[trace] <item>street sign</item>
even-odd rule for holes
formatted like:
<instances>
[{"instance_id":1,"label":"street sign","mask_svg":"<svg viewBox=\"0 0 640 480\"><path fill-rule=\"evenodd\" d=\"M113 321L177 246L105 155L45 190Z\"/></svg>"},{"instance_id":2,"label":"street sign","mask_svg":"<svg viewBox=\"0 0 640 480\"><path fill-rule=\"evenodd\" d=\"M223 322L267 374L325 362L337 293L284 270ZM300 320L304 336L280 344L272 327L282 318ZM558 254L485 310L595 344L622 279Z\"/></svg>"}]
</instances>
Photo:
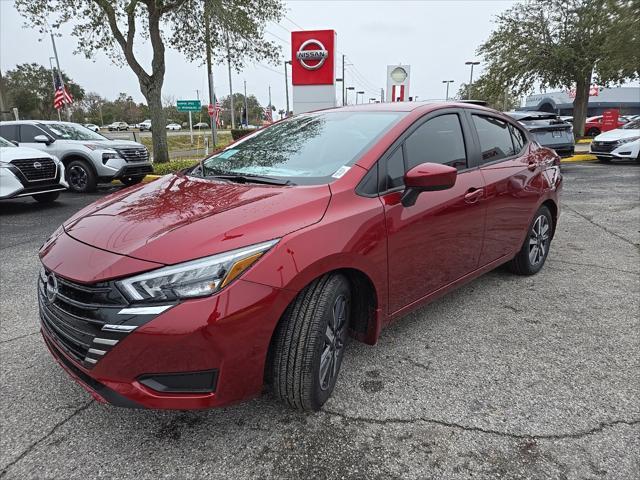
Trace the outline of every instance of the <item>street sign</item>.
<instances>
[{"instance_id":1,"label":"street sign","mask_svg":"<svg viewBox=\"0 0 640 480\"><path fill-rule=\"evenodd\" d=\"M209 104L208 107L208 113L210 117L213 117L214 113L214 106L213 104Z\"/></svg>"},{"instance_id":2,"label":"street sign","mask_svg":"<svg viewBox=\"0 0 640 480\"><path fill-rule=\"evenodd\" d=\"M177 110L180 112L196 112L201 110L201 100L177 100Z\"/></svg>"}]
</instances>

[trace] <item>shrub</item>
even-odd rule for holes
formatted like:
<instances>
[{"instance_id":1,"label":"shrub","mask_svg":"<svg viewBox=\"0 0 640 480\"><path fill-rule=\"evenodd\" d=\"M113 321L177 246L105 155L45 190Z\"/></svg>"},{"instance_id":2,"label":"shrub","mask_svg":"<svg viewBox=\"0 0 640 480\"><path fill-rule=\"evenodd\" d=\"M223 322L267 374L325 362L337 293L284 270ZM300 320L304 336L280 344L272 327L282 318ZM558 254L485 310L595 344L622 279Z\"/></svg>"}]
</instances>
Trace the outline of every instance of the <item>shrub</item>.
<instances>
[{"instance_id":1,"label":"shrub","mask_svg":"<svg viewBox=\"0 0 640 480\"><path fill-rule=\"evenodd\" d=\"M158 175L164 175L176 172L183 169L196 165L199 161L199 159L195 159L184 159L172 161L164 163L155 163L153 166L154 171L153 174Z\"/></svg>"},{"instance_id":2,"label":"shrub","mask_svg":"<svg viewBox=\"0 0 640 480\"><path fill-rule=\"evenodd\" d=\"M234 141L239 139L253 132L253 130L245 129L232 129L231 132L232 137Z\"/></svg>"}]
</instances>

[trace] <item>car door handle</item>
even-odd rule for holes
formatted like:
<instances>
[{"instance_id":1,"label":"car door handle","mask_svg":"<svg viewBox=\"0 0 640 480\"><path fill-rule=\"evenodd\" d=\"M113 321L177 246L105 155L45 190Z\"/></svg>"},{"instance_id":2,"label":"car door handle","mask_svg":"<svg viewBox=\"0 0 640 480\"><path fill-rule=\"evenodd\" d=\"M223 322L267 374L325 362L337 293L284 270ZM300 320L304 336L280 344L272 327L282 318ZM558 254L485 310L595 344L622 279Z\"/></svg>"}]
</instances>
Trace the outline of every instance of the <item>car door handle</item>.
<instances>
[{"instance_id":1,"label":"car door handle","mask_svg":"<svg viewBox=\"0 0 640 480\"><path fill-rule=\"evenodd\" d=\"M467 191L467 192L464 197L465 198L465 202L470 204L475 203L481 198L484 192L484 188L472 188Z\"/></svg>"},{"instance_id":2,"label":"car door handle","mask_svg":"<svg viewBox=\"0 0 640 480\"><path fill-rule=\"evenodd\" d=\"M529 169L527 170L533 171L538 167L538 163L534 161L529 160L527 168Z\"/></svg>"}]
</instances>

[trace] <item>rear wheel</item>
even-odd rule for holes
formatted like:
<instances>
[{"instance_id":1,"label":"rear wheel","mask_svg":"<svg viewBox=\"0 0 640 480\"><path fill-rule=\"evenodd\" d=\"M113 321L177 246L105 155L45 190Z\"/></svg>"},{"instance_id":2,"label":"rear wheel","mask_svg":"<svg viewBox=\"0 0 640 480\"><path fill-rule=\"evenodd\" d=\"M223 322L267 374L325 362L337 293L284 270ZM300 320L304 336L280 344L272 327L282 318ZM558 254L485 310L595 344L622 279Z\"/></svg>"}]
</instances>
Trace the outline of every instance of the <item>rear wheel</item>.
<instances>
[{"instance_id":1,"label":"rear wheel","mask_svg":"<svg viewBox=\"0 0 640 480\"><path fill-rule=\"evenodd\" d=\"M143 180L144 176L132 176L134 177L129 177L119 178L120 182L124 184L125 186L129 186L134 185L139 183Z\"/></svg>"},{"instance_id":2,"label":"rear wheel","mask_svg":"<svg viewBox=\"0 0 640 480\"><path fill-rule=\"evenodd\" d=\"M550 211L546 206L541 206L536 213L528 231L527 236L519 252L508 264L511 271L520 275L532 275L538 272L543 266L547 258L550 246L553 221Z\"/></svg>"},{"instance_id":3,"label":"rear wheel","mask_svg":"<svg viewBox=\"0 0 640 480\"><path fill-rule=\"evenodd\" d=\"M54 202L59 196L61 192L58 191L54 192L50 192L38 194L33 195L32 198L38 202L40 203L44 203L45 204Z\"/></svg>"},{"instance_id":4,"label":"rear wheel","mask_svg":"<svg viewBox=\"0 0 640 480\"><path fill-rule=\"evenodd\" d=\"M96 175L90 165L85 160L73 160L67 165L66 174L70 190L77 193L83 193L95 191L97 183Z\"/></svg>"},{"instance_id":5,"label":"rear wheel","mask_svg":"<svg viewBox=\"0 0 640 480\"><path fill-rule=\"evenodd\" d=\"M326 275L314 281L301 292L287 309L275 332L271 355L270 374L275 395L292 407L302 410L319 410L330 396L335 386L343 357L348 331L351 301L351 289L348 281L343 275L334 273Z\"/></svg>"}]
</instances>

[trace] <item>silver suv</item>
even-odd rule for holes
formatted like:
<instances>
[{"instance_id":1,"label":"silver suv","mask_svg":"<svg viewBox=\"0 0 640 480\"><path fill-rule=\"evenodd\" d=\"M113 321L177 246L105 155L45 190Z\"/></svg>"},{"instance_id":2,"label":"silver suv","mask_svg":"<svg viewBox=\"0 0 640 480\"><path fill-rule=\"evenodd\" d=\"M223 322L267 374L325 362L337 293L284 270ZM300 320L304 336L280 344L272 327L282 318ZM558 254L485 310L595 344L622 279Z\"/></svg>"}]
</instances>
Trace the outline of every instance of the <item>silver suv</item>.
<instances>
[{"instance_id":1,"label":"silver suv","mask_svg":"<svg viewBox=\"0 0 640 480\"><path fill-rule=\"evenodd\" d=\"M77 192L94 191L98 182L108 182L117 179L126 185L132 185L138 183L153 170L148 150L142 144L125 140L111 140L77 123L51 121L10 121L0 123L0 136L10 141L18 142L20 146L31 147L58 157L65 167L66 175L70 190Z\"/></svg>"}]
</instances>

